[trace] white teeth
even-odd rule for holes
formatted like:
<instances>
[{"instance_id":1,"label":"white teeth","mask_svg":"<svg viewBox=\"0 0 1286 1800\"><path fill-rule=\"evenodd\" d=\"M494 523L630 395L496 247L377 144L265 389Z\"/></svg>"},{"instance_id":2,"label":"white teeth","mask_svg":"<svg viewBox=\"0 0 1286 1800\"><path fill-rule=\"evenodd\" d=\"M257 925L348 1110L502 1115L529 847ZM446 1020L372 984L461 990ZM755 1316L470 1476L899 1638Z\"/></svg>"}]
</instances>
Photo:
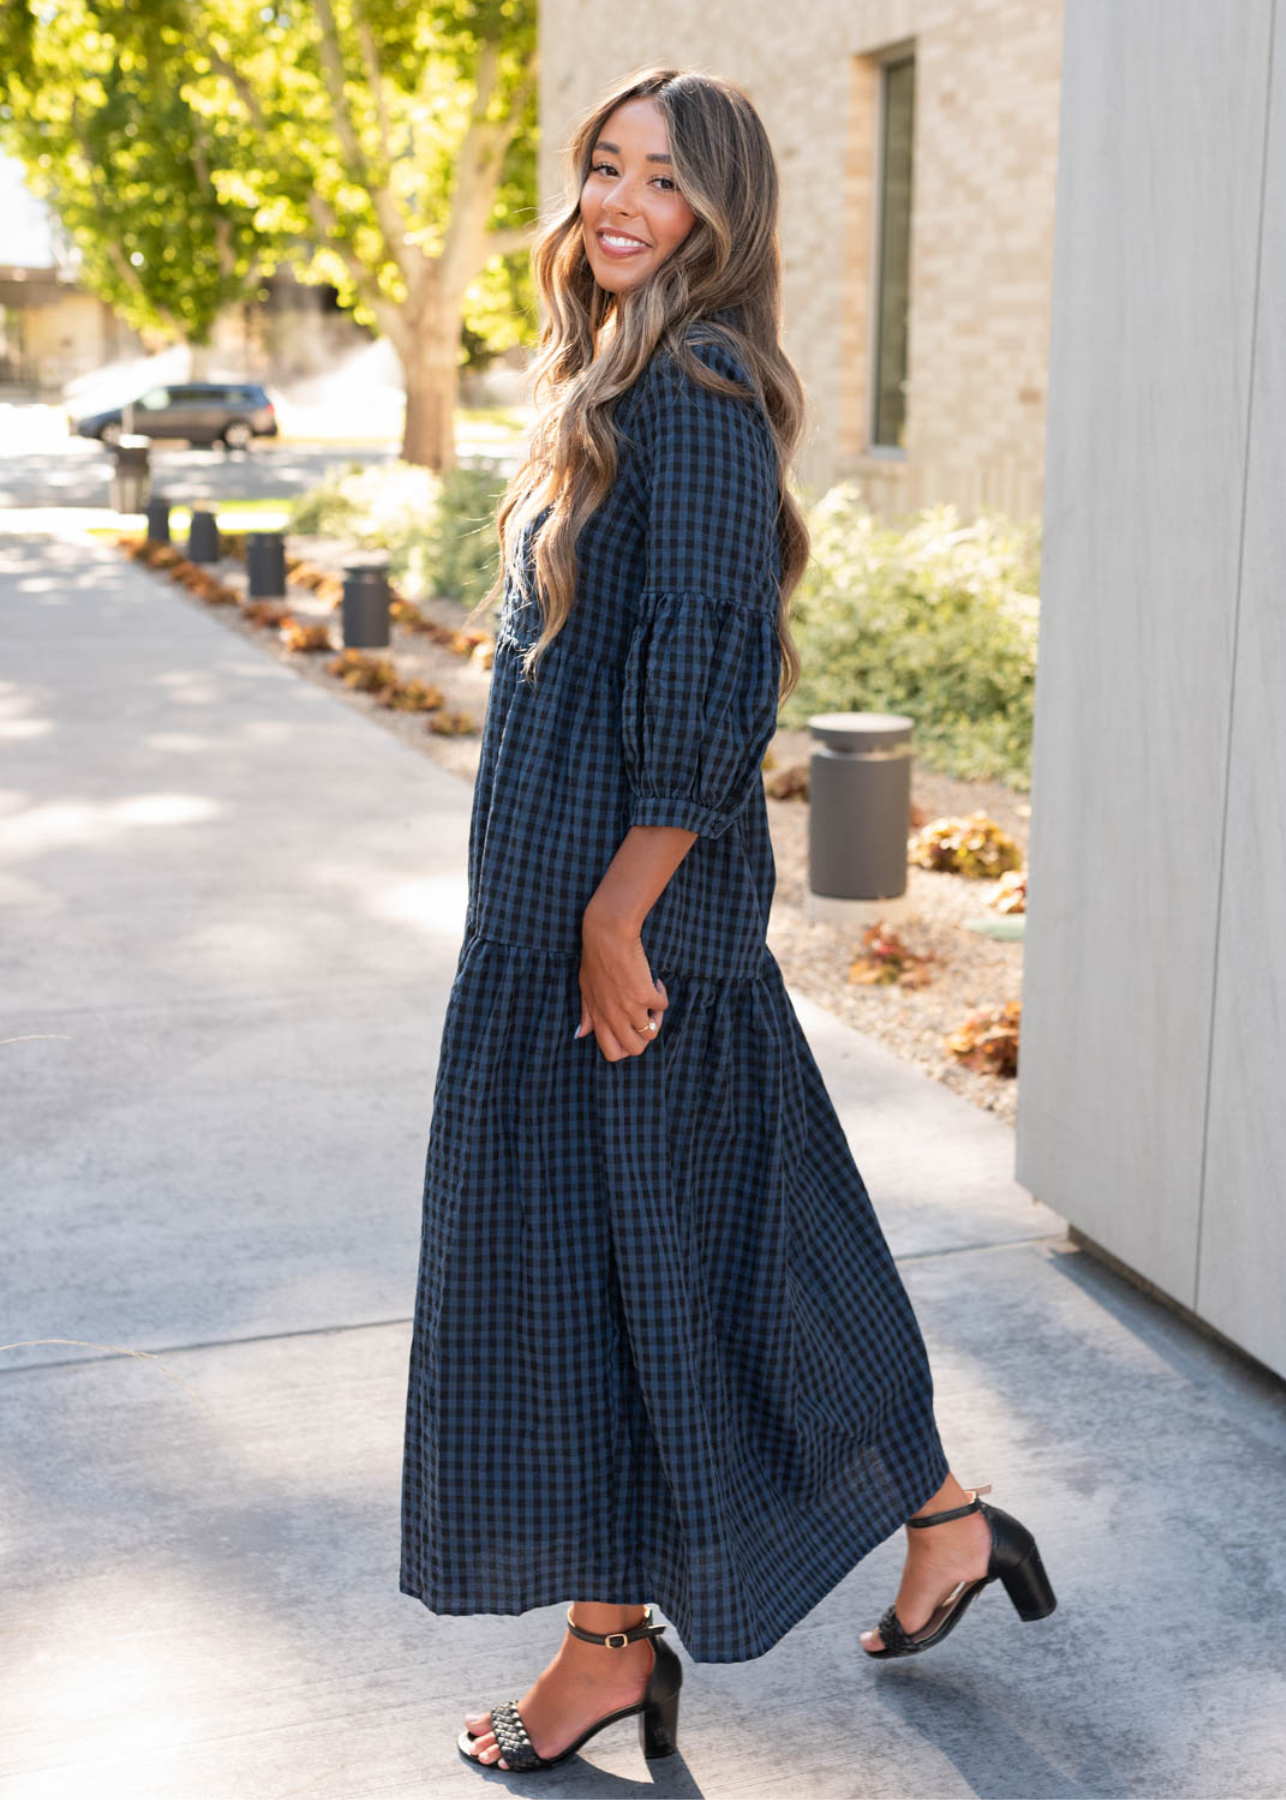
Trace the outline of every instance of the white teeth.
<instances>
[{"instance_id":1,"label":"white teeth","mask_svg":"<svg viewBox=\"0 0 1286 1800\"><path fill-rule=\"evenodd\" d=\"M601 234L604 242L625 248L645 247L640 240L620 237L606 233Z\"/></svg>"}]
</instances>

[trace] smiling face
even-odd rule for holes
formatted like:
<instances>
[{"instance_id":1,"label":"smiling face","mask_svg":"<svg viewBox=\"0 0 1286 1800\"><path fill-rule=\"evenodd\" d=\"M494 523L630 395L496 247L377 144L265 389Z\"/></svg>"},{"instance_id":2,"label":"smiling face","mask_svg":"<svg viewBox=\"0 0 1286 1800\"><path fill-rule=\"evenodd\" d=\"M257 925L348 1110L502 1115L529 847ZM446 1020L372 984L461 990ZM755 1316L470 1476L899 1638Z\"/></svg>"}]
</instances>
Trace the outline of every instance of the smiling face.
<instances>
[{"instance_id":1,"label":"smiling face","mask_svg":"<svg viewBox=\"0 0 1286 1800\"><path fill-rule=\"evenodd\" d=\"M580 212L586 252L595 280L603 288L616 293L647 278L680 244L696 222L696 215L679 193L670 162L668 132L664 114L654 100L640 96L621 104L610 114L591 150L591 165L581 191Z\"/></svg>"}]
</instances>

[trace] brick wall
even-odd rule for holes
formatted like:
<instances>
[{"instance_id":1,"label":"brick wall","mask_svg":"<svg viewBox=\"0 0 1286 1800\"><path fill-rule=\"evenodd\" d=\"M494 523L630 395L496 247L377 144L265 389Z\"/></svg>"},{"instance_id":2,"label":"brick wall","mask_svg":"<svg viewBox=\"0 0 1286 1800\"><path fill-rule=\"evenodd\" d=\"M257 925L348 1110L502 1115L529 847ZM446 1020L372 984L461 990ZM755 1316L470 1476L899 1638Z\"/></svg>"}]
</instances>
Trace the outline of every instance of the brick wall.
<instances>
[{"instance_id":1,"label":"brick wall","mask_svg":"<svg viewBox=\"0 0 1286 1800\"><path fill-rule=\"evenodd\" d=\"M762 115L777 154L783 184L782 227L787 348L808 389L810 428L797 465L805 485L818 490L843 475L858 478L871 505L888 516L941 500L1029 515L1040 510L1063 0L817 0L793 9L759 0L707 0L699 10L684 0L620 0L608 11L585 0L541 0L541 198L557 192L561 154L572 118L621 73L654 60L721 73L743 84ZM868 428L878 77L880 55L905 44L916 51L916 77L906 454L869 453Z\"/></svg>"}]
</instances>

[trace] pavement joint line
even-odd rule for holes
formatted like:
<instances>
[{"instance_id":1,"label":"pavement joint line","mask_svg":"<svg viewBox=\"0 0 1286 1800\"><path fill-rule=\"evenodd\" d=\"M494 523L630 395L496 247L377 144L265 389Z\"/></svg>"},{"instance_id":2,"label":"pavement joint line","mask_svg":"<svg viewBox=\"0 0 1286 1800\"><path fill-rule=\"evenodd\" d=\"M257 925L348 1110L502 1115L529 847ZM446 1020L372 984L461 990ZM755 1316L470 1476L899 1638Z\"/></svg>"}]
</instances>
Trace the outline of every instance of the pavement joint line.
<instances>
[{"instance_id":1,"label":"pavement joint line","mask_svg":"<svg viewBox=\"0 0 1286 1800\"><path fill-rule=\"evenodd\" d=\"M273 990L261 987L241 991L213 990L185 991L181 997L184 1008L224 1006L235 1007L258 1003L265 1007L304 1004L317 1005L316 986L292 990ZM161 996L153 999L113 1001L109 1006L96 1002L40 1007L41 1017L65 1019L123 1013L138 1014L157 1012L173 1013L176 996ZM327 987L327 997L358 1000L367 998L372 987L383 989L387 984L383 972L373 971L369 980L353 988ZM432 979L427 969L416 972L426 983Z\"/></svg>"},{"instance_id":2,"label":"pavement joint line","mask_svg":"<svg viewBox=\"0 0 1286 1800\"><path fill-rule=\"evenodd\" d=\"M323 1336L407 1326L413 1323L413 1315L253 1334L245 1336L165 1345L145 1351L150 1358ZM985 1242L907 1253L894 1259L896 1263L914 1262L958 1255L1011 1249L1037 1243L1063 1240L1065 1233L1047 1233L1000 1242ZM131 1346L92 1356L31 1361L8 1369L0 1368L0 1378L15 1377L48 1370L93 1366L111 1361L139 1347Z\"/></svg>"},{"instance_id":3,"label":"pavement joint line","mask_svg":"<svg viewBox=\"0 0 1286 1800\"><path fill-rule=\"evenodd\" d=\"M894 1257L895 1263L899 1264L950 1257L963 1254L1003 1251L1036 1243L1051 1242L1070 1242L1067 1231L1063 1230L1001 1240L984 1240L966 1244L934 1249L907 1252Z\"/></svg>"},{"instance_id":4,"label":"pavement joint line","mask_svg":"<svg viewBox=\"0 0 1286 1800\"><path fill-rule=\"evenodd\" d=\"M233 1348L260 1343L269 1343L410 1325L414 1315L300 1328L276 1332L265 1332L239 1337L174 1344L146 1350L147 1357L160 1357L220 1348ZM115 1360L122 1354L127 1355L138 1346L123 1346L121 1350L91 1356L33 1361L0 1371L0 1377L14 1377L46 1370L91 1366Z\"/></svg>"}]
</instances>

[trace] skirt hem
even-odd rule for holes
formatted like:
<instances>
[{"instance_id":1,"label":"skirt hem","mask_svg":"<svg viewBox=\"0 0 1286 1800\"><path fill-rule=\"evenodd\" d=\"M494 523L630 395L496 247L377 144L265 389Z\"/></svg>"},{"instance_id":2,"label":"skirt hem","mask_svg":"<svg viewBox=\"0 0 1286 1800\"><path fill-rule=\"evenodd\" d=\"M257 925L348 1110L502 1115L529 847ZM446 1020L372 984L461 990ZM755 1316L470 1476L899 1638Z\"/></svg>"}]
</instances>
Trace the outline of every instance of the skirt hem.
<instances>
[{"instance_id":1,"label":"skirt hem","mask_svg":"<svg viewBox=\"0 0 1286 1800\"><path fill-rule=\"evenodd\" d=\"M766 1631L746 1640L747 1647L720 1650L684 1633L680 1621L685 1609L668 1604L663 1588L642 1580L633 1592L624 1592L617 1581L601 1587L596 1583L581 1581L582 1592L552 1591L552 1584L540 1584L530 1591L534 1596L521 1605L473 1607L461 1603L435 1604L419 1584L402 1575L398 1591L420 1602L435 1617L517 1617L546 1606L569 1604L578 1598L606 1604L631 1605L645 1603L654 1605L672 1627L692 1663L733 1663L756 1660L768 1652L827 1597L866 1557L905 1523L905 1519L925 1505L944 1483L950 1470L944 1454L934 1471L932 1484L925 1493L913 1499L904 1516L874 1538L858 1539L837 1556L819 1565L816 1579L796 1592L792 1602Z\"/></svg>"}]
</instances>

